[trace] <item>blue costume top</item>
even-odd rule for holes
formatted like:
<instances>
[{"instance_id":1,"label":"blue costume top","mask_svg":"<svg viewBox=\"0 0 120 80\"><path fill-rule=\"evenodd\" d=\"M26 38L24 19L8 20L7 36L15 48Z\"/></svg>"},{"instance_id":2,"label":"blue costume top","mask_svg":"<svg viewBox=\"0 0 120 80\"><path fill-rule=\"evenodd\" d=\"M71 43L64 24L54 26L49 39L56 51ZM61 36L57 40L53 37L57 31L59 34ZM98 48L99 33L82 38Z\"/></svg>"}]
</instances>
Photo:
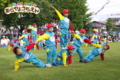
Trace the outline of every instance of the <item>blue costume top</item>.
<instances>
[{"instance_id":1,"label":"blue costume top","mask_svg":"<svg viewBox=\"0 0 120 80\"><path fill-rule=\"evenodd\" d=\"M23 38L23 41L28 42L28 36L30 35L26 34L23 34L20 38L20 39Z\"/></svg>"},{"instance_id":2,"label":"blue costume top","mask_svg":"<svg viewBox=\"0 0 120 80\"><path fill-rule=\"evenodd\" d=\"M68 51L69 50L63 50L59 52L58 52L57 56L58 58L62 58L62 53L66 53L67 57L68 56L70 55Z\"/></svg>"},{"instance_id":3,"label":"blue costume top","mask_svg":"<svg viewBox=\"0 0 120 80\"><path fill-rule=\"evenodd\" d=\"M37 33L37 27L29 27L27 28L32 30L32 35L36 35Z\"/></svg>"},{"instance_id":4,"label":"blue costume top","mask_svg":"<svg viewBox=\"0 0 120 80\"><path fill-rule=\"evenodd\" d=\"M68 50L63 50L59 52L58 51L57 58L59 60L63 59L62 60L65 67L68 57L72 54L74 53L69 53Z\"/></svg>"},{"instance_id":5,"label":"blue costume top","mask_svg":"<svg viewBox=\"0 0 120 80\"><path fill-rule=\"evenodd\" d=\"M77 39L75 39L73 44L78 45L76 46L80 46L84 43L84 39L86 39L86 37L84 36L79 35L81 34L73 34L74 39L75 38Z\"/></svg>"},{"instance_id":6,"label":"blue costume top","mask_svg":"<svg viewBox=\"0 0 120 80\"><path fill-rule=\"evenodd\" d=\"M34 30L32 30L32 34L35 34L36 36L37 32L37 27L34 27Z\"/></svg>"},{"instance_id":7,"label":"blue costume top","mask_svg":"<svg viewBox=\"0 0 120 80\"><path fill-rule=\"evenodd\" d=\"M68 30L70 25L70 21L67 17L63 16L64 18L65 19L61 19L60 22L60 26L58 26L62 29L64 29Z\"/></svg>"},{"instance_id":8,"label":"blue costume top","mask_svg":"<svg viewBox=\"0 0 120 80\"><path fill-rule=\"evenodd\" d=\"M14 46L12 47L18 47L22 50L22 54L20 55L16 55L17 61L16 59L15 66L15 70L18 70L19 68L20 62L24 62L22 61L27 62L31 62L28 60L30 60L32 56L34 56L31 51L30 53L29 50L36 44L34 43L33 43L29 45L24 48L20 48L20 46L14 43Z\"/></svg>"},{"instance_id":9,"label":"blue costume top","mask_svg":"<svg viewBox=\"0 0 120 80\"><path fill-rule=\"evenodd\" d=\"M46 40L46 47L49 47L57 45L55 43L55 35L54 37L55 33L53 32L47 32L45 33L43 34L45 35L39 36L39 39L38 37L37 41Z\"/></svg>"},{"instance_id":10,"label":"blue costume top","mask_svg":"<svg viewBox=\"0 0 120 80\"><path fill-rule=\"evenodd\" d=\"M46 46L55 46L55 35L54 37L55 33L53 32L46 32L45 34L49 35L50 36L47 40L46 38Z\"/></svg>"}]
</instances>

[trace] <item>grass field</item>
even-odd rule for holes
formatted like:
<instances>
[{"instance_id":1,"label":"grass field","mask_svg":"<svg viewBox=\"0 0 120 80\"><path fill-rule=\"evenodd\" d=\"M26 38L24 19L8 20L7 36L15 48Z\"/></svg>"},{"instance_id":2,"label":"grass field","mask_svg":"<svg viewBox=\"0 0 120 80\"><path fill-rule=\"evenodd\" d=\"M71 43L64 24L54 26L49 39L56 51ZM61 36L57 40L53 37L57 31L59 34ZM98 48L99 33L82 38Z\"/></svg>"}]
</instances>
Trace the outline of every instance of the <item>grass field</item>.
<instances>
[{"instance_id":1,"label":"grass field","mask_svg":"<svg viewBox=\"0 0 120 80\"><path fill-rule=\"evenodd\" d=\"M14 67L14 63L16 59L14 54L10 51L5 50L8 48L0 48L0 80L120 80L120 43L109 43L111 47L111 49L105 53L105 61L101 61L100 56L97 57L89 63L80 63L78 62L79 60L77 52L73 57L73 64L67 67L65 67L61 65L57 67L43 68L39 68L31 64L22 62L20 68L18 71L12 71ZM44 50L36 51L32 50L33 53L40 59L45 62L46 62L46 54ZM82 48L84 52L84 57L90 49L94 47L82 47ZM57 53L59 50L58 48Z\"/></svg>"}]
</instances>

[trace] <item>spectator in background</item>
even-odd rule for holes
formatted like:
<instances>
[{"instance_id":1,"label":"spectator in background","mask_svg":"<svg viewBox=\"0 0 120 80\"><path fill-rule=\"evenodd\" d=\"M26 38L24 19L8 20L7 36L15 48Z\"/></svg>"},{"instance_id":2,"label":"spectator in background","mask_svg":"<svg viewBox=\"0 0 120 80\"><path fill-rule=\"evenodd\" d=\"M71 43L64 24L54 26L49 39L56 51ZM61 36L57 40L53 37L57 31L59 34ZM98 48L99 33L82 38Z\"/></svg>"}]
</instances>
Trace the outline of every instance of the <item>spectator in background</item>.
<instances>
[{"instance_id":1,"label":"spectator in background","mask_svg":"<svg viewBox=\"0 0 120 80\"><path fill-rule=\"evenodd\" d=\"M104 30L103 35L104 39L105 38L107 37L107 32L108 31Z\"/></svg>"},{"instance_id":2,"label":"spectator in background","mask_svg":"<svg viewBox=\"0 0 120 80\"><path fill-rule=\"evenodd\" d=\"M108 42L112 42L112 37L110 33L107 38L108 40Z\"/></svg>"},{"instance_id":3,"label":"spectator in background","mask_svg":"<svg viewBox=\"0 0 120 80\"><path fill-rule=\"evenodd\" d=\"M45 34L44 33L44 29L42 29L38 28L37 33L39 35Z\"/></svg>"},{"instance_id":4,"label":"spectator in background","mask_svg":"<svg viewBox=\"0 0 120 80\"><path fill-rule=\"evenodd\" d=\"M0 27L0 29L0 36L1 38L1 34L2 32Z\"/></svg>"},{"instance_id":5,"label":"spectator in background","mask_svg":"<svg viewBox=\"0 0 120 80\"><path fill-rule=\"evenodd\" d=\"M56 28L59 29L59 23L56 23Z\"/></svg>"},{"instance_id":6,"label":"spectator in background","mask_svg":"<svg viewBox=\"0 0 120 80\"><path fill-rule=\"evenodd\" d=\"M118 34L118 42L120 42L120 31Z\"/></svg>"},{"instance_id":7,"label":"spectator in background","mask_svg":"<svg viewBox=\"0 0 120 80\"><path fill-rule=\"evenodd\" d=\"M116 34L116 33L114 30L113 35L114 38Z\"/></svg>"},{"instance_id":8,"label":"spectator in background","mask_svg":"<svg viewBox=\"0 0 120 80\"><path fill-rule=\"evenodd\" d=\"M78 29L76 29L75 32L76 34L80 34Z\"/></svg>"},{"instance_id":9,"label":"spectator in background","mask_svg":"<svg viewBox=\"0 0 120 80\"><path fill-rule=\"evenodd\" d=\"M18 38L18 31L15 27L13 30L13 40Z\"/></svg>"},{"instance_id":10,"label":"spectator in background","mask_svg":"<svg viewBox=\"0 0 120 80\"><path fill-rule=\"evenodd\" d=\"M3 36L1 40L1 47L7 47L9 43L8 42L5 38L5 36Z\"/></svg>"},{"instance_id":11,"label":"spectator in background","mask_svg":"<svg viewBox=\"0 0 120 80\"><path fill-rule=\"evenodd\" d=\"M0 30L0 39L2 37L3 33L2 27Z\"/></svg>"},{"instance_id":12,"label":"spectator in background","mask_svg":"<svg viewBox=\"0 0 120 80\"><path fill-rule=\"evenodd\" d=\"M5 34L10 40L10 31L11 30L7 29L6 29Z\"/></svg>"},{"instance_id":13,"label":"spectator in background","mask_svg":"<svg viewBox=\"0 0 120 80\"><path fill-rule=\"evenodd\" d=\"M70 29L69 28L68 40L69 40L68 43L70 46L73 42L73 37Z\"/></svg>"},{"instance_id":14,"label":"spectator in background","mask_svg":"<svg viewBox=\"0 0 120 80\"><path fill-rule=\"evenodd\" d=\"M7 42L8 45L10 42L10 40L7 35L5 38Z\"/></svg>"}]
</instances>

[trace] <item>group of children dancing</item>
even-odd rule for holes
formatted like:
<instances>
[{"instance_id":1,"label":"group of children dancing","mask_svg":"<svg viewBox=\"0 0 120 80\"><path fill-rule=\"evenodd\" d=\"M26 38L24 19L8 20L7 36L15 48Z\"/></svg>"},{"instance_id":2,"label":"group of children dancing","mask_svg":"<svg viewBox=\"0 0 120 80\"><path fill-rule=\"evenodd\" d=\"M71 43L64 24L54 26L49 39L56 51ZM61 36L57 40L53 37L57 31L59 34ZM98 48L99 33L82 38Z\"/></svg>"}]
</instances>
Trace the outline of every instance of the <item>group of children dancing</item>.
<instances>
[{"instance_id":1,"label":"group of children dancing","mask_svg":"<svg viewBox=\"0 0 120 80\"><path fill-rule=\"evenodd\" d=\"M24 30L24 34L18 39L11 41L10 46L14 47L13 48L12 50L15 54L17 59L15 62L15 66L14 71L17 71L19 68L21 62L31 63L38 67L48 67L62 65L67 66L71 64L72 64L72 58L74 54L75 53L77 52L79 56L79 62L83 63L87 63L89 62L97 56L100 55L102 60L104 60L104 52L110 48L110 47L106 42L106 41L99 37L98 36L98 30L96 29L93 30L94 34L92 38L92 40L90 40L85 37L86 31L85 29L81 29L80 32L80 34L75 34L73 30L73 28L71 22L68 17L69 13L70 12L66 9L62 9L62 15L55 7L51 6L51 7L57 14L60 20L59 29L60 27L60 34L59 32L60 39L60 43L61 51L56 54L56 47L55 33L53 31L53 25L51 24L49 24L46 26L47 28L49 30L42 35L37 38L37 24L35 23L34 22L32 27L28 27L28 29L31 29L33 38L33 42L30 44L29 45L28 38L27 30ZM44 50L45 48L47 55L47 62L46 64L35 56L32 52L29 51L33 48L36 48L36 44L37 45L43 40L45 40ZM87 56L83 58L83 53L81 47L83 43L85 43L89 44L93 46L96 46L86 55ZM72 45L67 46L68 42L68 30L70 29L72 33L72 35L75 39ZM21 47L15 43L20 40L23 39L24 43L23 47ZM51 62L50 60L52 56L52 65Z\"/></svg>"}]
</instances>

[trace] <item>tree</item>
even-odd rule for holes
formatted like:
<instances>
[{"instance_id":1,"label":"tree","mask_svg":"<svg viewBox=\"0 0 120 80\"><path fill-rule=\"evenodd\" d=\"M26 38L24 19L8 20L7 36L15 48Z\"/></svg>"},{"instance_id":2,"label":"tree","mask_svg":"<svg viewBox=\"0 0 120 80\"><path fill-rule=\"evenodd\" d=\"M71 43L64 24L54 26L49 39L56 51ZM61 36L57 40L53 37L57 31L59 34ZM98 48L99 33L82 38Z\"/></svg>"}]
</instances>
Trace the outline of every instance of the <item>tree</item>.
<instances>
[{"instance_id":1,"label":"tree","mask_svg":"<svg viewBox=\"0 0 120 80\"><path fill-rule=\"evenodd\" d=\"M6 3L10 0L0 0L0 19L4 19L3 18L4 11L3 11L6 6Z\"/></svg>"},{"instance_id":2,"label":"tree","mask_svg":"<svg viewBox=\"0 0 120 80\"><path fill-rule=\"evenodd\" d=\"M35 22L40 26L46 23L49 23L53 21L59 21L59 19L54 11L50 9L51 4L52 5L54 6L60 11L65 8L69 10L70 10L70 14L69 17L72 22L75 29L80 29L82 28L89 29L89 26L91 18L90 19L91 14L86 14L86 13L88 10L87 6L84 4L86 4L86 0L8 0L7 4L6 2L4 8L9 4L13 3L13 2L17 3L18 2L25 2L34 3L38 5L36 6L40 8L40 14L36 14L38 15L31 13L13 13L9 15L5 14L3 14L3 24L8 27L16 25L21 25L22 28L23 26L23 28ZM20 14L24 17L19 17L18 19L19 14ZM2 11L3 12L4 12L3 8Z\"/></svg>"},{"instance_id":3,"label":"tree","mask_svg":"<svg viewBox=\"0 0 120 80\"><path fill-rule=\"evenodd\" d=\"M67 9L71 12L70 13L69 17L72 22L75 29L79 29L83 28L88 29L86 28L90 25L86 25L89 24L90 20L91 20L90 15L91 17L91 14L87 14L85 13L89 10L88 9L86 5L86 0L49 0L52 5L56 7L59 11L62 11L62 9ZM57 16L53 17L55 19L57 18L55 17ZM54 13L53 15L55 15Z\"/></svg>"},{"instance_id":4,"label":"tree","mask_svg":"<svg viewBox=\"0 0 120 80\"><path fill-rule=\"evenodd\" d=\"M115 27L114 20L109 18L108 20L107 18L107 21L105 25L106 25L107 31L109 31L113 29Z\"/></svg>"},{"instance_id":5,"label":"tree","mask_svg":"<svg viewBox=\"0 0 120 80\"><path fill-rule=\"evenodd\" d=\"M32 1L37 4L37 5L40 9L40 14L36 15L34 15L33 22L36 22L40 25L44 25L42 24L48 23L53 21L52 18L52 11L50 9L50 4L48 0L30 0Z\"/></svg>"},{"instance_id":6,"label":"tree","mask_svg":"<svg viewBox=\"0 0 120 80\"><path fill-rule=\"evenodd\" d=\"M21 27L20 31L19 29L20 33L22 31L21 28L22 30L24 26L21 24L23 22L21 21L26 22L22 20L22 16L21 18L17 17L20 16L18 15L22 13L13 13L8 15L8 14L3 13L3 14L2 18L3 16L3 25L4 25L9 28L9 27L13 26L18 28L17 25L20 25ZM5 5L3 9L0 9L2 12L4 12L4 8L8 6L10 4L20 2L28 2L28 0L8 0L6 4L5 2Z\"/></svg>"}]
</instances>

